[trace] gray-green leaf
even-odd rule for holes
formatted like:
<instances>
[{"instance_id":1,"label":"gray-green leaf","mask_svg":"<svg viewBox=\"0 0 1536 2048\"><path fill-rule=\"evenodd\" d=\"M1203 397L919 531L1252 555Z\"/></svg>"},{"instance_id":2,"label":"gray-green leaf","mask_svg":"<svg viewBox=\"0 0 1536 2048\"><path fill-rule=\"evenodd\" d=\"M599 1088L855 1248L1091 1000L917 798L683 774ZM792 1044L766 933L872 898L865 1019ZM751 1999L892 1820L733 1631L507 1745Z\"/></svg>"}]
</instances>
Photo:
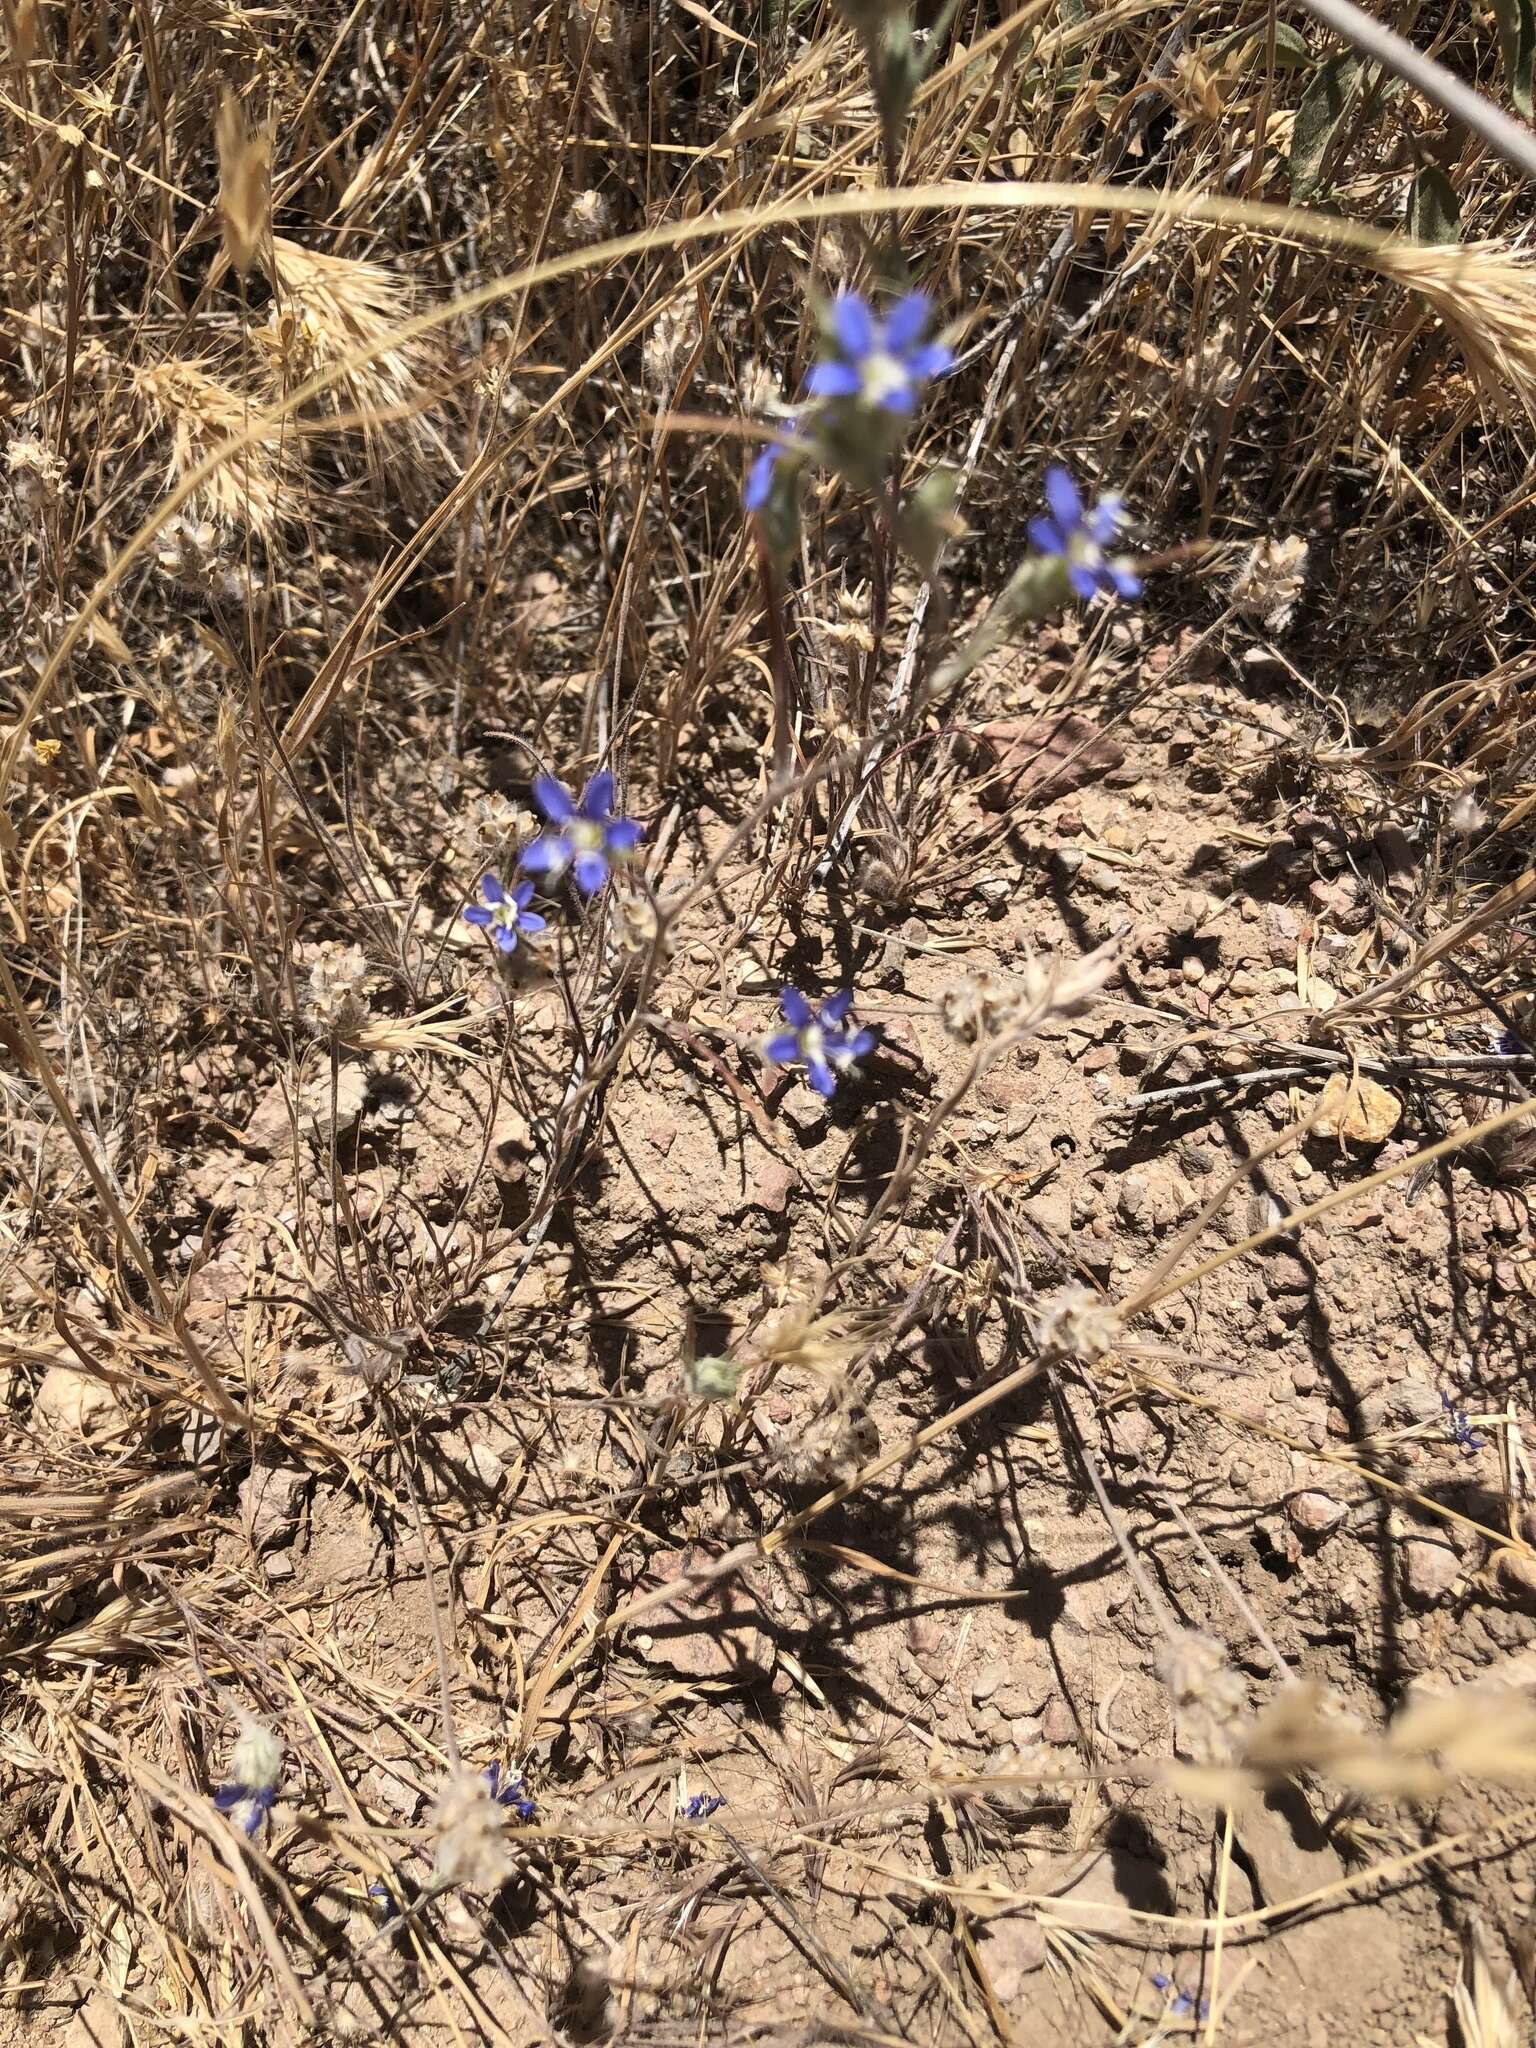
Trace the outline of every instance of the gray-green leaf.
<instances>
[{"instance_id":1,"label":"gray-green leaf","mask_svg":"<svg viewBox=\"0 0 1536 2048\"><path fill-rule=\"evenodd\" d=\"M1441 244L1459 243L1460 233L1459 202L1454 188L1444 171L1434 165L1426 165L1417 174L1410 189L1406 211L1406 226L1409 233L1418 241Z\"/></svg>"},{"instance_id":2,"label":"gray-green leaf","mask_svg":"<svg viewBox=\"0 0 1536 2048\"><path fill-rule=\"evenodd\" d=\"M1501 55L1509 91L1517 109L1529 119L1533 114L1533 59L1536 55L1536 17L1533 13L1532 0L1494 0Z\"/></svg>"},{"instance_id":3,"label":"gray-green leaf","mask_svg":"<svg viewBox=\"0 0 1536 2048\"><path fill-rule=\"evenodd\" d=\"M1360 87L1363 63L1354 53L1344 53L1329 60L1316 74L1302 99L1295 118L1289 162L1290 189L1293 201L1302 202L1312 197L1320 187L1331 146L1354 105Z\"/></svg>"}]
</instances>

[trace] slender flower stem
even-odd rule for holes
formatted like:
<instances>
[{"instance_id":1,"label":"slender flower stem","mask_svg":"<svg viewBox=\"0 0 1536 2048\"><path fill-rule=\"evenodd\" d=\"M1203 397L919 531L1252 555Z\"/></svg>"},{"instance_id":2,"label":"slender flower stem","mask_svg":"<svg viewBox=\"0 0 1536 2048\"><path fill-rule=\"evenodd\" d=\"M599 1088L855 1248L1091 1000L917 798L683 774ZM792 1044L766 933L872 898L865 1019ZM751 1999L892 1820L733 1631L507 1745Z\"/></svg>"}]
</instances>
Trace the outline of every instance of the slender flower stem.
<instances>
[{"instance_id":1,"label":"slender flower stem","mask_svg":"<svg viewBox=\"0 0 1536 2048\"><path fill-rule=\"evenodd\" d=\"M753 530L765 625L769 642L772 689L772 771L777 778L790 772L793 761L793 715L799 696L791 652L783 624L783 598L779 578L761 531Z\"/></svg>"}]
</instances>

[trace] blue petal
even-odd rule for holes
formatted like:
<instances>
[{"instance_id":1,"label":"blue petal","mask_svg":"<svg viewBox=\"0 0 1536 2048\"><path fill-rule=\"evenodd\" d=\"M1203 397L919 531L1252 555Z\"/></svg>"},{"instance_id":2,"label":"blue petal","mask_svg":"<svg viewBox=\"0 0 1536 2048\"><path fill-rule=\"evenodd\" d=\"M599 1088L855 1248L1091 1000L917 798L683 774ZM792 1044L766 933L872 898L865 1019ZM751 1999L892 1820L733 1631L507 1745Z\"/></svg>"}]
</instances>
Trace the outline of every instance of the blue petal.
<instances>
[{"instance_id":1,"label":"blue petal","mask_svg":"<svg viewBox=\"0 0 1536 2048\"><path fill-rule=\"evenodd\" d=\"M578 887L584 894L593 895L603 887L608 877L608 862L603 854L596 852L585 852L578 855L574 864L574 876Z\"/></svg>"},{"instance_id":2,"label":"blue petal","mask_svg":"<svg viewBox=\"0 0 1536 2048\"><path fill-rule=\"evenodd\" d=\"M505 899L505 892L499 879L494 874L487 874L481 878L480 887L481 894L485 902L493 906L500 905Z\"/></svg>"},{"instance_id":3,"label":"blue petal","mask_svg":"<svg viewBox=\"0 0 1536 2048\"><path fill-rule=\"evenodd\" d=\"M226 1813L251 1796L247 1788L237 1784L219 1786L213 1793L213 1802L217 1810Z\"/></svg>"},{"instance_id":4,"label":"blue petal","mask_svg":"<svg viewBox=\"0 0 1536 2048\"><path fill-rule=\"evenodd\" d=\"M932 344L912 351L905 357L905 365L910 375L919 382L942 377L955 366L955 356L951 349L941 344Z\"/></svg>"},{"instance_id":5,"label":"blue petal","mask_svg":"<svg viewBox=\"0 0 1536 2048\"><path fill-rule=\"evenodd\" d=\"M1053 520L1038 517L1028 521L1028 536L1032 545L1043 554L1062 557L1066 551L1066 537Z\"/></svg>"},{"instance_id":6,"label":"blue petal","mask_svg":"<svg viewBox=\"0 0 1536 2048\"><path fill-rule=\"evenodd\" d=\"M806 388L812 396L824 398L844 398L856 395L861 388L861 380L857 371L847 363L833 361L819 363L812 368L806 380Z\"/></svg>"},{"instance_id":7,"label":"blue petal","mask_svg":"<svg viewBox=\"0 0 1536 2048\"><path fill-rule=\"evenodd\" d=\"M615 777L606 770L593 775L581 797L580 812L583 818L592 822L605 822L612 813L615 791Z\"/></svg>"},{"instance_id":8,"label":"blue petal","mask_svg":"<svg viewBox=\"0 0 1536 2048\"><path fill-rule=\"evenodd\" d=\"M1118 563L1111 562L1106 565L1108 575L1121 599L1133 600L1141 595L1143 588L1142 579L1133 571Z\"/></svg>"},{"instance_id":9,"label":"blue petal","mask_svg":"<svg viewBox=\"0 0 1536 2048\"><path fill-rule=\"evenodd\" d=\"M824 1059L818 1056L807 1060L807 1076L812 1087L824 1098L832 1097L836 1089L836 1077L832 1069Z\"/></svg>"},{"instance_id":10,"label":"blue petal","mask_svg":"<svg viewBox=\"0 0 1536 2048\"><path fill-rule=\"evenodd\" d=\"M1085 521L1086 530L1093 541L1102 547L1110 544L1117 537L1123 522L1123 503L1118 497L1106 496L1101 498L1089 512Z\"/></svg>"},{"instance_id":11,"label":"blue petal","mask_svg":"<svg viewBox=\"0 0 1536 2048\"><path fill-rule=\"evenodd\" d=\"M771 496L776 466L784 451L777 443L761 450L751 465L743 492L743 506L750 512L757 512L763 509Z\"/></svg>"},{"instance_id":12,"label":"blue petal","mask_svg":"<svg viewBox=\"0 0 1536 2048\"><path fill-rule=\"evenodd\" d=\"M764 1048L765 1057L774 1064L787 1065L796 1062L800 1057L800 1039L795 1031L787 1031L774 1034L766 1042Z\"/></svg>"},{"instance_id":13,"label":"blue petal","mask_svg":"<svg viewBox=\"0 0 1536 2048\"><path fill-rule=\"evenodd\" d=\"M624 819L616 819L608 826L606 834L606 847L609 852L615 854L627 854L636 848L644 836L644 827L639 821Z\"/></svg>"},{"instance_id":14,"label":"blue petal","mask_svg":"<svg viewBox=\"0 0 1536 2048\"><path fill-rule=\"evenodd\" d=\"M522 881L515 884L510 893L512 903L520 911L525 910L534 896L534 884L530 881Z\"/></svg>"},{"instance_id":15,"label":"blue petal","mask_svg":"<svg viewBox=\"0 0 1536 2048\"><path fill-rule=\"evenodd\" d=\"M878 1032L869 1028L864 1028L854 1033L845 1040L844 1051L847 1057L854 1061L865 1057L874 1050L878 1042Z\"/></svg>"},{"instance_id":16,"label":"blue petal","mask_svg":"<svg viewBox=\"0 0 1536 2048\"><path fill-rule=\"evenodd\" d=\"M1046 498L1051 514L1063 531L1069 533L1080 525L1083 512L1083 503L1076 485L1067 470L1059 465L1047 469L1044 485Z\"/></svg>"},{"instance_id":17,"label":"blue petal","mask_svg":"<svg viewBox=\"0 0 1536 2048\"><path fill-rule=\"evenodd\" d=\"M494 936L497 947L506 955L515 951L518 942L516 930L510 926L503 925L497 929Z\"/></svg>"},{"instance_id":18,"label":"blue petal","mask_svg":"<svg viewBox=\"0 0 1536 2048\"><path fill-rule=\"evenodd\" d=\"M835 993L823 1003L820 1014L820 1021L823 1026L835 1026L840 1024L847 1015L852 1005L852 993L846 990Z\"/></svg>"},{"instance_id":19,"label":"blue petal","mask_svg":"<svg viewBox=\"0 0 1536 2048\"><path fill-rule=\"evenodd\" d=\"M531 934L544 931L547 927L547 921L541 914L524 911L519 914L517 921L517 929L524 934Z\"/></svg>"},{"instance_id":20,"label":"blue petal","mask_svg":"<svg viewBox=\"0 0 1536 2048\"><path fill-rule=\"evenodd\" d=\"M521 866L534 873L558 872L569 864L573 850L569 840L559 834L545 834L531 843L521 854Z\"/></svg>"},{"instance_id":21,"label":"blue petal","mask_svg":"<svg viewBox=\"0 0 1536 2048\"><path fill-rule=\"evenodd\" d=\"M1080 564L1068 563L1068 579L1077 595L1086 601L1091 599L1098 594L1102 586L1101 573Z\"/></svg>"},{"instance_id":22,"label":"blue petal","mask_svg":"<svg viewBox=\"0 0 1536 2048\"><path fill-rule=\"evenodd\" d=\"M491 910L474 904L463 911L463 920L472 926L483 929L489 928L493 921L493 914Z\"/></svg>"},{"instance_id":23,"label":"blue petal","mask_svg":"<svg viewBox=\"0 0 1536 2048\"><path fill-rule=\"evenodd\" d=\"M889 313L884 329L884 344L892 353L902 354L918 342L930 323L932 312L932 301L925 292L915 291L900 299Z\"/></svg>"},{"instance_id":24,"label":"blue petal","mask_svg":"<svg viewBox=\"0 0 1536 2048\"><path fill-rule=\"evenodd\" d=\"M856 361L866 356L874 346L875 336L874 322L868 305L858 294L844 291L838 294L832 307L832 327L838 344L845 356Z\"/></svg>"},{"instance_id":25,"label":"blue petal","mask_svg":"<svg viewBox=\"0 0 1536 2048\"><path fill-rule=\"evenodd\" d=\"M813 1020L811 1008L805 997L792 987L787 986L781 991L780 1008L787 1022L797 1030L802 1030L809 1026Z\"/></svg>"},{"instance_id":26,"label":"blue petal","mask_svg":"<svg viewBox=\"0 0 1536 2048\"><path fill-rule=\"evenodd\" d=\"M879 410L904 416L914 412L916 401L916 391L914 385L910 384L890 390L879 401Z\"/></svg>"},{"instance_id":27,"label":"blue petal","mask_svg":"<svg viewBox=\"0 0 1536 2048\"><path fill-rule=\"evenodd\" d=\"M570 794L561 783L551 776L541 774L534 779L532 793L535 804L548 822L557 825L568 823L575 815L575 807Z\"/></svg>"}]
</instances>

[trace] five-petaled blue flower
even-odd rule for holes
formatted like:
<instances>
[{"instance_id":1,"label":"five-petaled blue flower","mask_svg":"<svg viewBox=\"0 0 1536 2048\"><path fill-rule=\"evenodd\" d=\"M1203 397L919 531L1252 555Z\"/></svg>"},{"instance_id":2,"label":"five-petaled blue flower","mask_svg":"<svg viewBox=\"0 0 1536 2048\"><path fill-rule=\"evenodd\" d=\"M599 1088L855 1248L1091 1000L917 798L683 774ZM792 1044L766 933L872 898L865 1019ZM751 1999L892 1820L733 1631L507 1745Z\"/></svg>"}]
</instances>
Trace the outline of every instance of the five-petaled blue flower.
<instances>
[{"instance_id":1,"label":"five-petaled blue flower","mask_svg":"<svg viewBox=\"0 0 1536 2048\"><path fill-rule=\"evenodd\" d=\"M1086 506L1069 472L1057 465L1046 470L1045 493L1051 517L1031 520L1028 531L1032 543L1041 553L1061 559L1076 595L1087 601L1100 593L1133 600L1142 590L1141 580L1127 563L1106 553L1124 526L1123 502L1116 496L1102 496L1091 508Z\"/></svg>"},{"instance_id":2,"label":"five-petaled blue flower","mask_svg":"<svg viewBox=\"0 0 1536 2048\"><path fill-rule=\"evenodd\" d=\"M629 858L643 837L643 827L636 821L614 816L615 779L605 770L591 778L578 804L560 781L542 774L535 779L532 792L536 806L552 829L530 844L522 856L522 865L531 871L558 877L570 866L579 890L593 896L606 883L611 866Z\"/></svg>"},{"instance_id":3,"label":"five-petaled blue flower","mask_svg":"<svg viewBox=\"0 0 1536 2048\"><path fill-rule=\"evenodd\" d=\"M1440 1398L1446 1413L1453 1440L1462 1450L1464 1456L1471 1456L1485 1446L1485 1438L1471 1426L1466 1412L1458 1409L1447 1392L1442 1391Z\"/></svg>"},{"instance_id":4,"label":"five-petaled blue flower","mask_svg":"<svg viewBox=\"0 0 1536 2048\"><path fill-rule=\"evenodd\" d=\"M695 1794L686 1801L681 1810L683 1818L692 1821L701 1821L709 1818L727 1803L723 1795Z\"/></svg>"},{"instance_id":5,"label":"five-petaled blue flower","mask_svg":"<svg viewBox=\"0 0 1536 2048\"><path fill-rule=\"evenodd\" d=\"M216 1788L212 1800L218 1811L227 1815L249 1837L254 1837L272 1810L275 1799L275 1785L254 1786L232 1783Z\"/></svg>"},{"instance_id":6,"label":"five-petaled blue flower","mask_svg":"<svg viewBox=\"0 0 1536 2048\"><path fill-rule=\"evenodd\" d=\"M495 876L488 874L481 879L480 890L485 905L471 905L463 912L464 920L472 926L490 931L498 948L508 955L516 949L519 935L541 932L546 928L546 919L526 908L534 895L534 885L531 881L517 882L509 892Z\"/></svg>"},{"instance_id":7,"label":"five-petaled blue flower","mask_svg":"<svg viewBox=\"0 0 1536 2048\"><path fill-rule=\"evenodd\" d=\"M1154 1972L1150 1979L1151 1984L1168 1999L1167 2009L1170 2016L1182 2018L1193 2017L1203 2021L1209 2016L1208 2000L1202 1999L1197 2003L1191 1995L1181 1990L1165 1972Z\"/></svg>"},{"instance_id":8,"label":"five-petaled blue flower","mask_svg":"<svg viewBox=\"0 0 1536 2048\"><path fill-rule=\"evenodd\" d=\"M518 1820L526 1824L534 1819L537 1811L535 1802L526 1795L525 1781L520 1773L503 1782L499 1762L493 1762L482 1775L491 1797L499 1804L513 1813Z\"/></svg>"},{"instance_id":9,"label":"five-petaled blue flower","mask_svg":"<svg viewBox=\"0 0 1536 2048\"><path fill-rule=\"evenodd\" d=\"M947 345L922 340L932 318L932 302L926 294L916 291L900 298L885 319L876 318L866 301L856 293L844 291L833 302L830 319L837 355L814 366L806 382L811 396L828 399L857 399L869 406L900 415L914 412L921 385L953 368L955 357Z\"/></svg>"},{"instance_id":10,"label":"five-petaled blue flower","mask_svg":"<svg viewBox=\"0 0 1536 2048\"><path fill-rule=\"evenodd\" d=\"M844 1025L853 1002L851 992L843 991L827 999L818 1014L798 991L787 987L781 992L780 1007L790 1029L770 1036L764 1048L767 1059L780 1066L803 1061L811 1086L826 1099L834 1094L839 1076L850 1074L857 1060L868 1054L878 1042L875 1031L867 1029L847 1030Z\"/></svg>"}]
</instances>

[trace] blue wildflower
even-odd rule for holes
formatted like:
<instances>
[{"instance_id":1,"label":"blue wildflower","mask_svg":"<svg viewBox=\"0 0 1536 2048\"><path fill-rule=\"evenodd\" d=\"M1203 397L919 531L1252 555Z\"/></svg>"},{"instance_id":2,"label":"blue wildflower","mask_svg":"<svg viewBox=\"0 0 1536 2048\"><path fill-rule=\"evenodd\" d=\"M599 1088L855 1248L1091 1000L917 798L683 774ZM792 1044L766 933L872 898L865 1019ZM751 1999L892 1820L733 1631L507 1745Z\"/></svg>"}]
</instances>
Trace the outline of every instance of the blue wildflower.
<instances>
[{"instance_id":1,"label":"blue wildflower","mask_svg":"<svg viewBox=\"0 0 1536 2048\"><path fill-rule=\"evenodd\" d=\"M534 1820L537 1811L535 1802L527 1796L524 1778L520 1773L503 1782L500 1763L493 1762L482 1775L491 1797L499 1804L513 1813L520 1822L527 1824Z\"/></svg>"},{"instance_id":2,"label":"blue wildflower","mask_svg":"<svg viewBox=\"0 0 1536 2048\"><path fill-rule=\"evenodd\" d=\"M684 1819L692 1821L701 1821L709 1818L727 1803L723 1795L713 1795L695 1794L686 1801L681 1810L681 1814Z\"/></svg>"},{"instance_id":3,"label":"blue wildflower","mask_svg":"<svg viewBox=\"0 0 1536 2048\"><path fill-rule=\"evenodd\" d=\"M283 1747L281 1739L257 1720L242 1715L242 1728L230 1761L231 1780L214 1791L213 1802L218 1811L227 1815L249 1837L254 1837L271 1812L282 1767Z\"/></svg>"},{"instance_id":4,"label":"blue wildflower","mask_svg":"<svg viewBox=\"0 0 1536 2048\"><path fill-rule=\"evenodd\" d=\"M1197 2002L1191 1995L1179 1989L1172 1979L1164 1972L1154 1972L1150 1979L1151 1985L1167 1998L1167 2010L1170 2017L1185 2018L1196 2018L1203 2022L1209 2015L1208 2000L1202 1999Z\"/></svg>"},{"instance_id":5,"label":"blue wildflower","mask_svg":"<svg viewBox=\"0 0 1536 2048\"><path fill-rule=\"evenodd\" d=\"M522 865L531 871L557 877L571 866L578 889L593 896L606 883L611 867L630 857L644 834L640 823L614 815L615 779L606 770L591 778L578 804L563 785L551 776L540 774L533 783L533 800L551 829L536 840L522 854Z\"/></svg>"},{"instance_id":6,"label":"blue wildflower","mask_svg":"<svg viewBox=\"0 0 1536 2048\"><path fill-rule=\"evenodd\" d=\"M213 1803L218 1811L227 1815L249 1837L254 1837L270 1814L275 1801L275 1786L251 1786L236 1782L217 1787L213 1796Z\"/></svg>"},{"instance_id":7,"label":"blue wildflower","mask_svg":"<svg viewBox=\"0 0 1536 2048\"><path fill-rule=\"evenodd\" d=\"M900 299L883 321L875 316L864 299L854 292L839 293L829 312L830 337L838 354L813 366L806 383L811 396L827 399L856 399L875 409L902 415L913 413L921 386L953 368L954 354L945 344L922 340L932 318L932 302L925 293L913 292Z\"/></svg>"},{"instance_id":8,"label":"blue wildflower","mask_svg":"<svg viewBox=\"0 0 1536 2048\"><path fill-rule=\"evenodd\" d=\"M1470 1456L1485 1447L1485 1438L1471 1427L1467 1414L1456 1408L1449 1394L1442 1391L1440 1398L1446 1413L1453 1440L1462 1449L1464 1456Z\"/></svg>"},{"instance_id":9,"label":"blue wildflower","mask_svg":"<svg viewBox=\"0 0 1536 2048\"><path fill-rule=\"evenodd\" d=\"M843 991L827 999L818 1014L798 991L787 987L781 992L780 1007L790 1029L770 1036L764 1047L765 1057L778 1066L804 1062L811 1087L828 1099L834 1094L839 1076L851 1073L857 1060L872 1052L878 1037L869 1029L848 1030L844 1026L853 1002L851 992Z\"/></svg>"},{"instance_id":10,"label":"blue wildflower","mask_svg":"<svg viewBox=\"0 0 1536 2048\"><path fill-rule=\"evenodd\" d=\"M530 881L520 882L508 891L495 876L488 874L481 879L480 890L485 905L470 905L463 913L464 921L471 925L491 932L496 944L503 953L510 954L516 949L519 935L541 932L546 928L546 919L526 908L534 895L534 884Z\"/></svg>"},{"instance_id":11,"label":"blue wildflower","mask_svg":"<svg viewBox=\"0 0 1536 2048\"><path fill-rule=\"evenodd\" d=\"M1075 593L1085 601L1101 594L1133 599L1141 593L1141 580L1123 559L1109 557L1106 553L1124 526L1123 502L1116 496L1103 496L1090 508L1086 504L1067 470L1055 465L1046 471L1045 492L1051 517L1031 520L1028 531L1032 543L1041 553L1061 560Z\"/></svg>"}]
</instances>

